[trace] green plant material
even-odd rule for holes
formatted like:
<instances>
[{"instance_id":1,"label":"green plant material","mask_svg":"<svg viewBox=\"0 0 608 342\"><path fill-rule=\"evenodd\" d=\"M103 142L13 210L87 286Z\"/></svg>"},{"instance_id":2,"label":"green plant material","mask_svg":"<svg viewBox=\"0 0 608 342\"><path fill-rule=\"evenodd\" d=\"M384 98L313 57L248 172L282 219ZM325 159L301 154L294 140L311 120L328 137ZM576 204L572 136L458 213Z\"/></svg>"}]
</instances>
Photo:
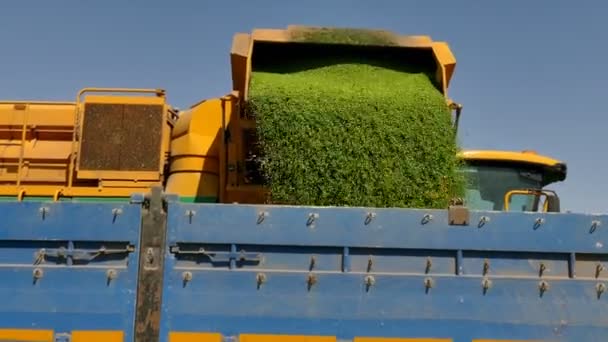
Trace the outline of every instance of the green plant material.
<instances>
[{"instance_id":1,"label":"green plant material","mask_svg":"<svg viewBox=\"0 0 608 342\"><path fill-rule=\"evenodd\" d=\"M275 67L253 72L250 85L248 107L255 117L261 154L260 169L270 193L269 203L301 205L435 208L446 208L451 198L462 195L464 181L458 170L457 146L449 110L442 94L437 90L427 72L396 69L385 61L359 60L351 59L324 60L326 65L305 69Z\"/></svg>"},{"instance_id":2,"label":"green plant material","mask_svg":"<svg viewBox=\"0 0 608 342\"><path fill-rule=\"evenodd\" d=\"M393 34L389 32L377 30L342 28L295 28L290 31L290 36L293 41L313 43L327 43L336 44L359 45L366 45L389 46L395 45L395 38Z\"/></svg>"}]
</instances>

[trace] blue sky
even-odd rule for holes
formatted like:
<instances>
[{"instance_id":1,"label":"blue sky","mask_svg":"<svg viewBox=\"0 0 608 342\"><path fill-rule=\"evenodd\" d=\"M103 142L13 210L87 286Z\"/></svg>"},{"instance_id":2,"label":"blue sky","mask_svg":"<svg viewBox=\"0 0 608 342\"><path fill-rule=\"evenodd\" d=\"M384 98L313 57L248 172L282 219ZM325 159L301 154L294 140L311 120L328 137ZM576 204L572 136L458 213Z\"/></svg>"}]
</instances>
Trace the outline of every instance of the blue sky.
<instances>
[{"instance_id":1,"label":"blue sky","mask_svg":"<svg viewBox=\"0 0 608 342\"><path fill-rule=\"evenodd\" d=\"M606 83L608 79L607 59L608 5L601 1L398 1L316 1L96 1L23 1L3 1L0 10L0 61L0 99L72 100L79 89L87 86L165 88L173 106L184 108L202 99L222 95L231 89L228 53L234 32L247 32L256 27L280 28L293 24L380 28L404 34L423 34L449 43L458 61L449 96L464 104L459 143L464 147L519 150L532 149L568 162L569 174L567 182L553 187L560 193L564 209L581 212L607 212L608 196L606 138L605 133L608 128Z\"/></svg>"}]
</instances>

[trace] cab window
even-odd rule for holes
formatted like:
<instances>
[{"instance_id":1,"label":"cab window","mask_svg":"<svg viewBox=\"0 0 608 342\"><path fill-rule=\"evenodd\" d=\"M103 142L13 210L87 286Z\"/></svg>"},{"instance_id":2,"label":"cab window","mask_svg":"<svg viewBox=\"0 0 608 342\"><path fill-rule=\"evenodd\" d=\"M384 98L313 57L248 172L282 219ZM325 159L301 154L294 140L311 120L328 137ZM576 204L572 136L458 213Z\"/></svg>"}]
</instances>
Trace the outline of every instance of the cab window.
<instances>
[{"instance_id":1,"label":"cab window","mask_svg":"<svg viewBox=\"0 0 608 342\"><path fill-rule=\"evenodd\" d=\"M525 189L542 189L542 175L540 172L525 168L509 166L477 165L467 165L463 169L467 183L466 188L465 199L467 207L474 210L494 210L499 211L504 209L504 197L506 193L512 190ZM513 196L509 205L511 211L529 211L533 210L537 204L535 196Z\"/></svg>"}]
</instances>

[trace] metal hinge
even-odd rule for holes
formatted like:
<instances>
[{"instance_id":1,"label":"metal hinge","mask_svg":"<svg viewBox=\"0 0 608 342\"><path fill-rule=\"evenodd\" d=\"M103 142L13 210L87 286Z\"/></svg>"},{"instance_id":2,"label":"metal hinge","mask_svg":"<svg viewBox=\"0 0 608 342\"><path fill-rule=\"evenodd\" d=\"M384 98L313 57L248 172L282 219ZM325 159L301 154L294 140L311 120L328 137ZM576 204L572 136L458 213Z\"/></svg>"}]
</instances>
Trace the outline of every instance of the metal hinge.
<instances>
[{"instance_id":1,"label":"metal hinge","mask_svg":"<svg viewBox=\"0 0 608 342\"><path fill-rule=\"evenodd\" d=\"M201 247L197 250L182 250L177 246L170 246L170 253L178 255L202 255L210 259L211 262L230 262L231 260L242 261L249 261L260 262L261 258L261 254L253 252L247 252L243 250L231 252L226 252L208 251Z\"/></svg>"}]
</instances>

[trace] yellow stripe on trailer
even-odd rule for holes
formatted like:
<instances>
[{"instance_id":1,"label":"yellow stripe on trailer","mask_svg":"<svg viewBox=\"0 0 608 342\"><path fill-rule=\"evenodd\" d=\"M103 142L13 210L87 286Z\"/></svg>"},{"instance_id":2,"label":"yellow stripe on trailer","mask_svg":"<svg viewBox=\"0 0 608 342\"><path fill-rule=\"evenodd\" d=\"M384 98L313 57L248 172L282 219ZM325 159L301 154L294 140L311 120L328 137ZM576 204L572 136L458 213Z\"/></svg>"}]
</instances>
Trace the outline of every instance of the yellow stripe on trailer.
<instances>
[{"instance_id":1,"label":"yellow stripe on trailer","mask_svg":"<svg viewBox=\"0 0 608 342\"><path fill-rule=\"evenodd\" d=\"M337 340L335 336L318 336L296 335L269 335L247 334L241 334L239 338L239 342L336 342Z\"/></svg>"},{"instance_id":2,"label":"yellow stripe on trailer","mask_svg":"<svg viewBox=\"0 0 608 342\"><path fill-rule=\"evenodd\" d=\"M0 329L0 341L9 341L38 342L54 342L54 330L42 330L8 329Z\"/></svg>"},{"instance_id":3,"label":"yellow stripe on trailer","mask_svg":"<svg viewBox=\"0 0 608 342\"><path fill-rule=\"evenodd\" d=\"M169 342L222 342L222 335L218 333L209 333L187 332L170 332L169 335Z\"/></svg>"}]
</instances>

